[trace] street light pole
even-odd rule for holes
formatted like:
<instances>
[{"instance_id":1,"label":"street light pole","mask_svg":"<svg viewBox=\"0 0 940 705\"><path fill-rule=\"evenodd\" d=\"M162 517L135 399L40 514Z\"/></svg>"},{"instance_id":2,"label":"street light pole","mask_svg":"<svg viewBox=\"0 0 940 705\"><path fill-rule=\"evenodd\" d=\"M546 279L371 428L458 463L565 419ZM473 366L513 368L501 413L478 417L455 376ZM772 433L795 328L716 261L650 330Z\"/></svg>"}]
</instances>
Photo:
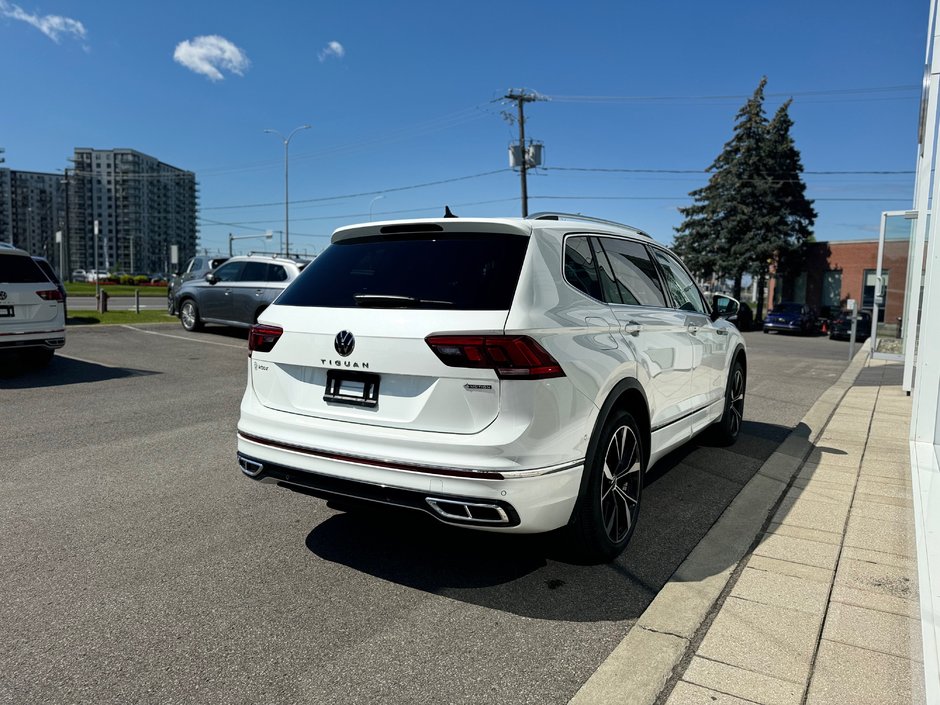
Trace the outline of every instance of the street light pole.
<instances>
[{"instance_id":1,"label":"street light pole","mask_svg":"<svg viewBox=\"0 0 940 705\"><path fill-rule=\"evenodd\" d=\"M285 238L285 255L289 256L289 180L288 176L289 162L289 145L291 138L299 131L309 129L312 127L305 124L294 129L286 138L279 132L273 129L265 129L264 132L274 134L283 141L285 154L284 163L285 199L285 226L284 230Z\"/></svg>"},{"instance_id":2,"label":"street light pole","mask_svg":"<svg viewBox=\"0 0 940 705\"><path fill-rule=\"evenodd\" d=\"M373 198L370 202L369 220L372 221L373 217L373 207L376 200L383 199L385 195L378 195Z\"/></svg>"}]
</instances>

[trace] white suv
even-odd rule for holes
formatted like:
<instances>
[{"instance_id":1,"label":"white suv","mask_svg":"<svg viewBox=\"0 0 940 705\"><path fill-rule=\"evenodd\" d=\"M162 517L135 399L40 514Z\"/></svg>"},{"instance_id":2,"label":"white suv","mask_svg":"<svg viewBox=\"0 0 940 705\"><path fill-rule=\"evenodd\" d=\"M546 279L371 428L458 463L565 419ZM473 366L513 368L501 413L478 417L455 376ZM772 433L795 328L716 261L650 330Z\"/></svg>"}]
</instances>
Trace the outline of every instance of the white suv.
<instances>
[{"instance_id":1,"label":"white suv","mask_svg":"<svg viewBox=\"0 0 940 705\"><path fill-rule=\"evenodd\" d=\"M0 251L0 353L15 353L21 355L27 363L37 366L48 364L54 355L54 350L65 345L65 308L62 293L40 268L27 252L19 249L2 247Z\"/></svg>"},{"instance_id":2,"label":"white suv","mask_svg":"<svg viewBox=\"0 0 940 705\"><path fill-rule=\"evenodd\" d=\"M365 500L421 510L446 523L495 531L543 532L569 525L578 551L585 560L610 560L624 548L635 528L645 471L669 451L709 427L728 444L738 436L743 412L747 362L743 339L735 327L720 317L738 304L725 298L713 312L682 263L643 232L624 225L563 214L538 214L525 219L448 219L370 223L338 229L330 245L262 315L249 337L248 383L238 425L238 462L245 475L319 497Z\"/></svg>"}]
</instances>

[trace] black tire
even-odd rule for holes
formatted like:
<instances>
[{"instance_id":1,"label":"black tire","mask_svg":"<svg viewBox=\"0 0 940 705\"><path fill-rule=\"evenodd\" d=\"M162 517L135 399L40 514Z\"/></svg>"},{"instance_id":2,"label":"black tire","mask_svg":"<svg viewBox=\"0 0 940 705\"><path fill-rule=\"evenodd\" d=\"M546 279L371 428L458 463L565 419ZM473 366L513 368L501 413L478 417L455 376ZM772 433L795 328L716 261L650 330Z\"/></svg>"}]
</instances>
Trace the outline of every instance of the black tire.
<instances>
[{"instance_id":1,"label":"black tire","mask_svg":"<svg viewBox=\"0 0 940 705\"><path fill-rule=\"evenodd\" d=\"M746 374L743 364L737 358L730 369L726 387L724 412L722 416L712 429L712 434L716 443L722 445L732 445L736 440L742 427L746 387Z\"/></svg>"},{"instance_id":2,"label":"black tire","mask_svg":"<svg viewBox=\"0 0 940 705\"><path fill-rule=\"evenodd\" d=\"M765 328L764 330L763 328L763 333L765 334L769 334L770 331L769 330Z\"/></svg>"},{"instance_id":3,"label":"black tire","mask_svg":"<svg viewBox=\"0 0 940 705\"><path fill-rule=\"evenodd\" d=\"M176 312L174 303L173 298L168 296L167 301L167 311L168 315L176 315Z\"/></svg>"},{"instance_id":4,"label":"black tire","mask_svg":"<svg viewBox=\"0 0 940 705\"><path fill-rule=\"evenodd\" d=\"M635 529L638 517L646 467L644 448L646 441L632 415L628 411L620 410L612 413L605 423L592 453L586 460L584 472L588 474L584 490L579 499L569 528L576 560L591 564L611 561L619 555L627 545Z\"/></svg>"},{"instance_id":5,"label":"black tire","mask_svg":"<svg viewBox=\"0 0 940 705\"><path fill-rule=\"evenodd\" d=\"M180 309L180 320L184 329L188 331L196 331L201 330L203 326L196 303L191 299L185 299L182 303Z\"/></svg>"}]
</instances>

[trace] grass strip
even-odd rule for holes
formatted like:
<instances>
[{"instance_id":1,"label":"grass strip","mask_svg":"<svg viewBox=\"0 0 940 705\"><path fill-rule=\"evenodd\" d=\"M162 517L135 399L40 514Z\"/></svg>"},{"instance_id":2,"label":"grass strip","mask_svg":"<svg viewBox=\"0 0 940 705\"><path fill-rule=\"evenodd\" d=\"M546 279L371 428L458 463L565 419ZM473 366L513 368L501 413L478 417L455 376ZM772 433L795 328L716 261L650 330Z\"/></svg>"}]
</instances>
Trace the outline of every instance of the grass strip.
<instances>
[{"instance_id":1,"label":"grass strip","mask_svg":"<svg viewBox=\"0 0 940 705\"><path fill-rule=\"evenodd\" d=\"M106 291L110 296L134 296L135 291L139 290L141 297L157 297L166 298L167 294L167 290L166 286L147 286L119 285L113 284L111 285L103 285L100 287L102 291ZM65 284L66 291L69 296L95 296L95 284L84 282L69 282Z\"/></svg>"},{"instance_id":2,"label":"grass strip","mask_svg":"<svg viewBox=\"0 0 940 705\"><path fill-rule=\"evenodd\" d=\"M79 326L99 324L124 324L147 323L168 323L179 322L176 317L168 315L164 310L142 310L139 314L132 311L110 311L104 314L93 311L68 311L67 326Z\"/></svg>"}]
</instances>

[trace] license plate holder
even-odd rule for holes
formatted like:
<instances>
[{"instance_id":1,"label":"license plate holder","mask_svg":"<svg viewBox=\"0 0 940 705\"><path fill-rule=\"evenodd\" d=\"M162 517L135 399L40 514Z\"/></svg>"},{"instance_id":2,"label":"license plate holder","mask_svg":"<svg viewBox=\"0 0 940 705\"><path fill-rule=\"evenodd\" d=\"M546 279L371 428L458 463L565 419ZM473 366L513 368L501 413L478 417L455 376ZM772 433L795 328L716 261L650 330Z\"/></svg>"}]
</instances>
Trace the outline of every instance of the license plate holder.
<instances>
[{"instance_id":1,"label":"license plate holder","mask_svg":"<svg viewBox=\"0 0 940 705\"><path fill-rule=\"evenodd\" d=\"M15 317L14 306L10 305L6 305L4 306L0 306L0 317Z\"/></svg>"},{"instance_id":2,"label":"license plate holder","mask_svg":"<svg viewBox=\"0 0 940 705\"><path fill-rule=\"evenodd\" d=\"M358 406L366 408L374 408L378 406L380 376L376 374L352 371L328 370L325 391L323 398L324 402Z\"/></svg>"}]
</instances>

